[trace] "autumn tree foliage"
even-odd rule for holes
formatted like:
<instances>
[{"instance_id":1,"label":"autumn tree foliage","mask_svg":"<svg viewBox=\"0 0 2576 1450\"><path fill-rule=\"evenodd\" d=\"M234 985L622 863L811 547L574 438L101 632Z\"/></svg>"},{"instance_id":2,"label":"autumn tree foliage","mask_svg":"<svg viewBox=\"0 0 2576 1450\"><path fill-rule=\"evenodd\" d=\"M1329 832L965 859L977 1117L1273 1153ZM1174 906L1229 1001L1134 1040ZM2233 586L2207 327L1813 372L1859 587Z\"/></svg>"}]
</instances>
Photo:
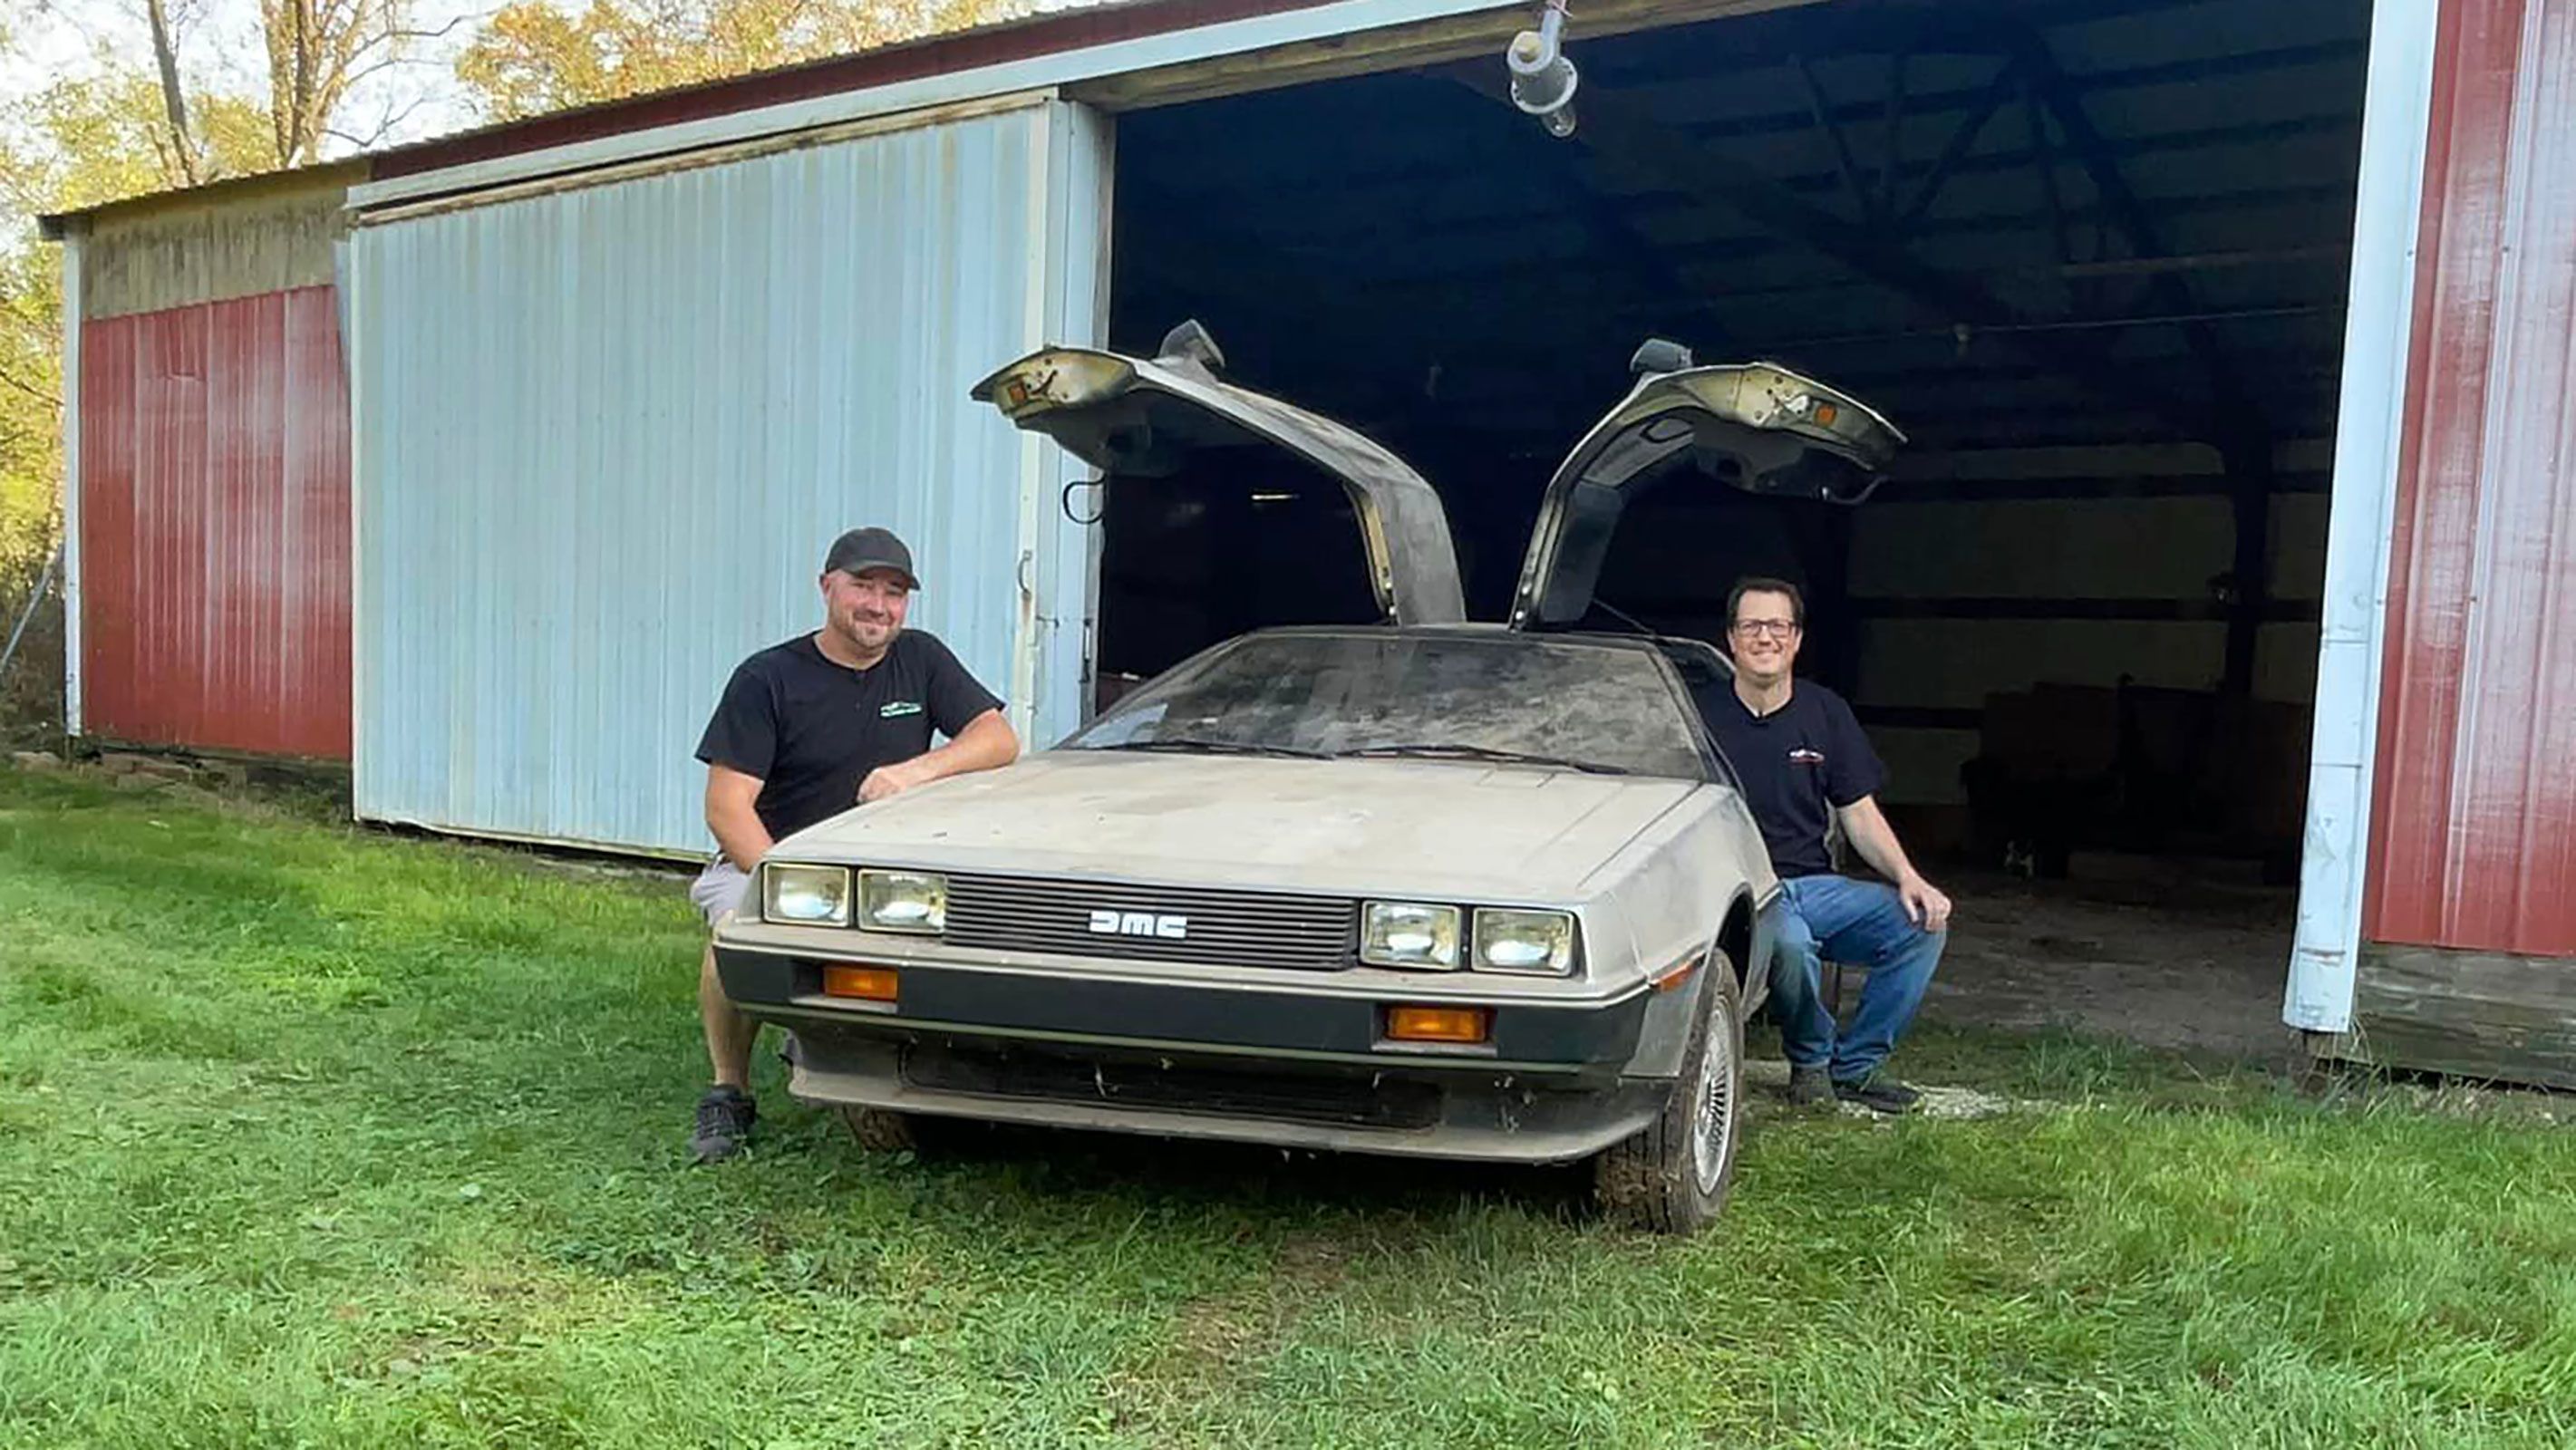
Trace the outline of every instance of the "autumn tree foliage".
<instances>
[{"instance_id":1,"label":"autumn tree foliage","mask_svg":"<svg viewBox=\"0 0 2576 1450\"><path fill-rule=\"evenodd\" d=\"M495 12L457 61L456 73L486 117L501 120L733 76L1016 17L1035 9L1032 0L639 0L591 0L575 9L541 0L516 0Z\"/></svg>"}]
</instances>

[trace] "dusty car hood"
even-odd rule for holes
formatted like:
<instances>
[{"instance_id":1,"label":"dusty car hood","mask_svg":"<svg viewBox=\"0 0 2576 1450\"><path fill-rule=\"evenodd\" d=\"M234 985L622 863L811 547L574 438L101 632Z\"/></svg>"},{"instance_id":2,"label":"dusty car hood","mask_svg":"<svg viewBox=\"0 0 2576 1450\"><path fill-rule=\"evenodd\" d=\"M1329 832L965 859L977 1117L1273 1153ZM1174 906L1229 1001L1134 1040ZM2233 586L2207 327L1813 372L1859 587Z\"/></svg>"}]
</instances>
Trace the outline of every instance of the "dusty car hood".
<instances>
[{"instance_id":1,"label":"dusty car hood","mask_svg":"<svg viewBox=\"0 0 2576 1450\"><path fill-rule=\"evenodd\" d=\"M1572 902L1585 893L1585 880L1646 827L1701 787L1690 781L1445 762L1370 760L1336 761L1084 751L1038 753L1005 770L957 778L846 813L783 842L779 855L794 859L892 863L985 873L1230 886L1340 894L1442 894L1464 899Z\"/></svg>"}]
</instances>

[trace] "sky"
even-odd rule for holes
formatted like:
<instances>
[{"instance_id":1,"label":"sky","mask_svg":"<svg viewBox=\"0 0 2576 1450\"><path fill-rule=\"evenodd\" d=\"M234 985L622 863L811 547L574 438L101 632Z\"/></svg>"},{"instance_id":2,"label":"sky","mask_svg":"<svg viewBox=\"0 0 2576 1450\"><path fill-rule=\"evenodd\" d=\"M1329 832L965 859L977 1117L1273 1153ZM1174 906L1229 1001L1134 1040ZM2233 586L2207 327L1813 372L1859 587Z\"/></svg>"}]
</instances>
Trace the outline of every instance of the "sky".
<instances>
[{"instance_id":1,"label":"sky","mask_svg":"<svg viewBox=\"0 0 2576 1450\"><path fill-rule=\"evenodd\" d=\"M14 139L28 112L28 101L56 79L94 76L118 61L150 67L152 56L145 0L0 0L0 42L0 123L0 132ZM341 112L342 127L363 137L389 122L376 147L423 140L482 124L453 73L454 57L505 0L410 0L412 26L437 35L414 43L408 61L369 80ZM168 0L184 76L190 87L259 96L266 90L257 0ZM0 248L28 234L33 219L0 215ZM1041 11L1087 4L1092 0L1037 0ZM358 149L347 141L334 139L325 153L333 157Z\"/></svg>"},{"instance_id":2,"label":"sky","mask_svg":"<svg viewBox=\"0 0 2576 1450\"><path fill-rule=\"evenodd\" d=\"M96 76L116 57L151 66L149 31L143 0L0 0L0 6L18 9L6 19L8 45L0 45L0 131L19 141L29 100L58 78ZM427 31L452 26L442 38L417 43L415 58L372 79L342 112L345 127L363 135L388 118L396 118L380 145L423 139L472 127L480 122L452 73L453 56L502 0L413 0L413 25ZM169 0L184 76L192 87L258 95L266 90L256 0ZM34 243L34 219L0 203L0 249ZM331 156L357 149L336 139L327 146Z\"/></svg>"},{"instance_id":3,"label":"sky","mask_svg":"<svg viewBox=\"0 0 2576 1450\"><path fill-rule=\"evenodd\" d=\"M6 23L18 33L14 54L0 50L0 126L54 76L90 74L100 69L99 50L150 62L149 33L143 0L0 0L24 13ZM452 72L454 55L504 0L411 0L413 25L423 31L446 31L442 37L417 43L413 62L387 73L350 109L349 116L365 131L389 115L403 118L382 144L415 141L470 128L479 121ZM170 0L185 74L193 85L257 94L264 89L256 0ZM1090 0L1038 0L1041 11L1085 4Z\"/></svg>"},{"instance_id":4,"label":"sky","mask_svg":"<svg viewBox=\"0 0 2576 1450\"><path fill-rule=\"evenodd\" d=\"M23 113L24 102L57 77L94 75L104 68L103 54L150 62L149 32L142 0L19 0L25 9L10 21L17 43L0 56L0 125ZM418 43L413 61L376 77L346 113L355 127L371 131L384 118L400 117L386 144L415 140L467 128L477 121L452 73L453 54L501 0L412 0L413 25L429 32L452 26L444 37ZM192 86L256 94L264 90L256 0L170 0L183 72Z\"/></svg>"}]
</instances>

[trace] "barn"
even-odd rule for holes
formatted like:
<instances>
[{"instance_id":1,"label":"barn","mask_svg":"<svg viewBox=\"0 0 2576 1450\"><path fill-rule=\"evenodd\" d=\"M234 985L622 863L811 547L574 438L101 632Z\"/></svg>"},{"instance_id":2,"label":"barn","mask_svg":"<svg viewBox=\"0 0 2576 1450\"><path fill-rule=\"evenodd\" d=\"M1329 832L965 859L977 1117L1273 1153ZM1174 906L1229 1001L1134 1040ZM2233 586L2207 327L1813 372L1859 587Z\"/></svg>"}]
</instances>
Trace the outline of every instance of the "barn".
<instances>
[{"instance_id":1,"label":"barn","mask_svg":"<svg viewBox=\"0 0 2576 1450\"><path fill-rule=\"evenodd\" d=\"M1216 336L1233 378L1351 422L1414 462L1443 492L1479 618L1502 612L1541 484L1652 339L1792 365L1869 400L1909 435L1889 478L1853 509L1698 487L1661 487L1614 547L1601 597L1625 622L1708 638L1735 576L1786 573L1814 598L1808 667L1855 701L1895 776L1888 803L1911 840L2048 874L2088 851L2235 860L2298 894L2280 1017L2327 1052L2576 1086L2576 711L2576 531L2576 11L2544 0L1981 0L1597 0L1560 19L1571 109L1543 119L1514 105L1504 51L1544 11L1472 0L1160 0L1105 6L452 136L335 165L47 219L64 250L73 516L72 732L98 742L348 760L357 817L478 835L678 855L706 849L686 757L718 680L744 652L806 626L818 543L862 518L905 532L928 582L915 614L1008 697L1025 734L1060 736L1109 692L1243 626L1366 609L1346 504L1312 479L1266 473L1088 494L1085 471L967 397L989 368L1050 341L1145 353L1185 318Z\"/></svg>"}]
</instances>

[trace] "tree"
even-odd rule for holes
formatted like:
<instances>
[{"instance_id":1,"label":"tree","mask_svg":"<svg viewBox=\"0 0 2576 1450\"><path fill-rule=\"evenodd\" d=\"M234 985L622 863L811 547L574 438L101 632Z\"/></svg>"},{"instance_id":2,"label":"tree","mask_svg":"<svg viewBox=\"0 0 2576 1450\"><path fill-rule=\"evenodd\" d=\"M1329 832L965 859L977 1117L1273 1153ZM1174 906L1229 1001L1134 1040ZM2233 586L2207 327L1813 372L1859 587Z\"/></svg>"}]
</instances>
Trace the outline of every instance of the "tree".
<instances>
[{"instance_id":1,"label":"tree","mask_svg":"<svg viewBox=\"0 0 2576 1450\"><path fill-rule=\"evenodd\" d=\"M115 5L36 0L37 6L92 42L98 83L120 88L137 69L136 55L147 57L156 100L148 114L154 149L170 166L169 186L187 186L239 173L298 167L321 160L335 143L360 151L384 143L428 96L415 92L406 104L400 89L369 83L400 67L423 64L418 44L446 35L465 22L462 16L430 31L410 25L412 0L256 0L255 63L245 65L241 38L212 25L216 12L253 11L250 0L125 0ZM385 103L364 122L348 120L362 94ZM255 120L256 147L238 145L244 119ZM227 78L223 88L204 84L210 72Z\"/></svg>"},{"instance_id":2,"label":"tree","mask_svg":"<svg viewBox=\"0 0 2576 1450\"><path fill-rule=\"evenodd\" d=\"M9 628L59 541L61 518L61 256L35 239L31 217L181 185L190 179L261 167L267 154L266 119L258 107L237 97L183 92L184 122L176 125L157 62L104 61L101 75L54 80L16 106L0 129L0 634ZM60 650L57 613L41 648L29 645L0 687L0 736L58 706L60 667L35 663L47 648ZM0 33L0 56L15 54Z\"/></svg>"},{"instance_id":3,"label":"tree","mask_svg":"<svg viewBox=\"0 0 2576 1450\"><path fill-rule=\"evenodd\" d=\"M807 61L1026 14L1034 0L677 0L592 0L578 12L558 8L546 0L514 0L495 13L457 61L456 74L489 118L504 120Z\"/></svg>"},{"instance_id":4,"label":"tree","mask_svg":"<svg viewBox=\"0 0 2576 1450\"><path fill-rule=\"evenodd\" d=\"M56 259L24 238L28 229L20 225L17 238L0 237L0 636L12 628L54 553L60 534L60 287ZM0 740L37 739L27 722L59 718L59 608L39 630L28 662L0 677ZM22 213L49 190L56 168L34 153L22 124L0 129L0 212Z\"/></svg>"},{"instance_id":5,"label":"tree","mask_svg":"<svg viewBox=\"0 0 2576 1450\"><path fill-rule=\"evenodd\" d=\"M162 97L164 115L173 154L184 182L192 186L199 180L196 147L190 130L185 103L185 88L179 72L175 34L169 18L167 0L146 0L148 23Z\"/></svg>"},{"instance_id":6,"label":"tree","mask_svg":"<svg viewBox=\"0 0 2576 1450\"><path fill-rule=\"evenodd\" d=\"M371 78L412 61L412 43L442 36L455 27L456 20L431 32L410 27L408 0L258 0L267 60L270 121L276 167L294 167L320 160L326 141L338 139L361 151L381 143L409 110L389 111L365 134L342 129L337 123L353 92Z\"/></svg>"},{"instance_id":7,"label":"tree","mask_svg":"<svg viewBox=\"0 0 2576 1450\"><path fill-rule=\"evenodd\" d=\"M31 217L320 159L330 141L370 145L402 119L389 108L372 135L352 134L337 121L369 78L406 61L415 33L404 22L406 0L259 0L265 74L232 91L206 88L202 0L132 0L124 6L38 2L91 45L88 66L17 96L0 120L0 635L10 628L59 544L62 516L61 255L34 240ZM0 738L36 738L42 722L60 720L60 596L55 594L0 688ZM21 9L0 17L0 61L15 75L44 76L41 63L9 33Z\"/></svg>"}]
</instances>

